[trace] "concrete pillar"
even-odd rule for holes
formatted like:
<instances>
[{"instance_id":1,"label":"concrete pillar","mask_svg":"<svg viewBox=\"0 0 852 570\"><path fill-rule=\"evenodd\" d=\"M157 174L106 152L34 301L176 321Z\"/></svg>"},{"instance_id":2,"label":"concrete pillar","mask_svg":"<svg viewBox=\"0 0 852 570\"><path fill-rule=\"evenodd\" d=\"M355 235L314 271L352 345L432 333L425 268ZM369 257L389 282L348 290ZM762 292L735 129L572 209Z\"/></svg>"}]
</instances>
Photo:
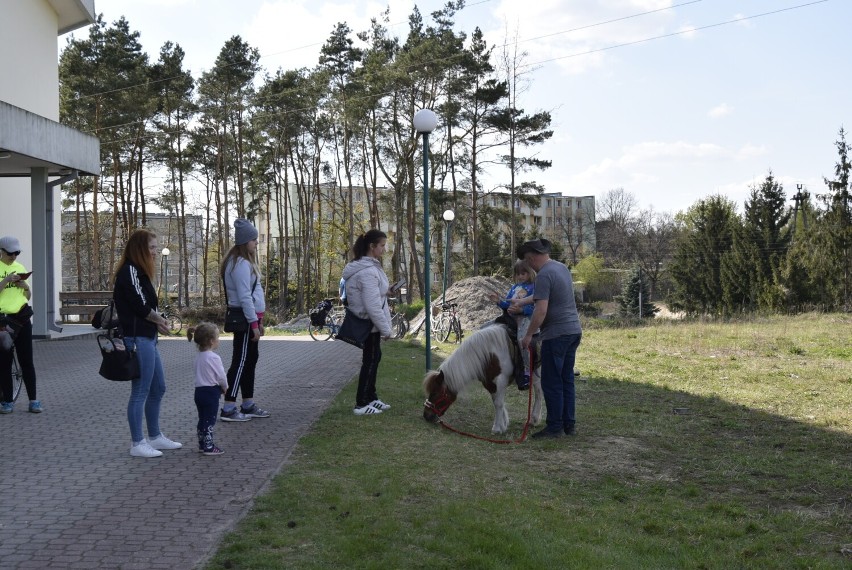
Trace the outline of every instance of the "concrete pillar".
<instances>
[{"instance_id":1,"label":"concrete pillar","mask_svg":"<svg viewBox=\"0 0 852 570\"><path fill-rule=\"evenodd\" d=\"M31 168L31 221L32 243L32 276L30 280L30 285L32 293L31 302L34 310L33 323L33 338L47 338L50 324L47 319L48 300L53 297L53 270L49 265L50 261L49 249L52 245L52 211L53 207L52 190L48 185L48 173L46 167Z\"/></svg>"}]
</instances>

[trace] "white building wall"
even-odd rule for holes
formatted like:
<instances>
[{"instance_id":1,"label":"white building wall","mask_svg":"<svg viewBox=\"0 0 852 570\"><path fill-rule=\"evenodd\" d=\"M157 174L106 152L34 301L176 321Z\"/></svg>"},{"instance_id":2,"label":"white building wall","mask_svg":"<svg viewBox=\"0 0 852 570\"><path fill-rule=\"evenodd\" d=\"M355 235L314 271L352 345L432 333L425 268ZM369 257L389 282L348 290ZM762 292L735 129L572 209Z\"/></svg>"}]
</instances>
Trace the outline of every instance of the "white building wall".
<instances>
[{"instance_id":1,"label":"white building wall","mask_svg":"<svg viewBox=\"0 0 852 570\"><path fill-rule=\"evenodd\" d=\"M47 0L0 0L0 46L4 55L0 60L0 100L55 121L59 120L59 106L57 48L57 36L58 16ZM0 199L4 205L0 209L0 235L14 235L20 240L22 248L20 262L28 268L32 267L31 190L30 178L0 178ZM60 283L60 258L56 256L54 267L57 289ZM60 224L54 223L54 243L60 244ZM60 212L60 195L55 191L54 212Z\"/></svg>"},{"instance_id":2,"label":"white building wall","mask_svg":"<svg viewBox=\"0 0 852 570\"><path fill-rule=\"evenodd\" d=\"M55 121L59 119L58 69L57 60L57 36L58 16L47 0L0 0L0 38L2 38L3 56L0 60L0 100Z\"/></svg>"}]
</instances>

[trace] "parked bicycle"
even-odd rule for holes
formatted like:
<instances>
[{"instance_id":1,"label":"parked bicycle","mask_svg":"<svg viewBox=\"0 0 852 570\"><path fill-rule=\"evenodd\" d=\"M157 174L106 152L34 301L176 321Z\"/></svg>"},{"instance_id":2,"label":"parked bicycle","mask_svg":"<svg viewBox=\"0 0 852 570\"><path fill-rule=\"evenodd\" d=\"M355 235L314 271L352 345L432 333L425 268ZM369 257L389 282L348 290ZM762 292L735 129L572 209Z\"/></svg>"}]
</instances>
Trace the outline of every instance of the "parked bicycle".
<instances>
[{"instance_id":1,"label":"parked bicycle","mask_svg":"<svg viewBox=\"0 0 852 570\"><path fill-rule=\"evenodd\" d=\"M161 313L163 317L167 320L167 323L170 334L175 335L180 335L183 325L182 318L177 314L173 312L170 305L163 305Z\"/></svg>"},{"instance_id":2,"label":"parked bicycle","mask_svg":"<svg viewBox=\"0 0 852 570\"><path fill-rule=\"evenodd\" d=\"M406 335L410 328L410 321L405 317L404 313L396 311L396 307L400 300L394 297L387 298L391 314L391 321L392 337L397 339L402 338Z\"/></svg>"},{"instance_id":3,"label":"parked bicycle","mask_svg":"<svg viewBox=\"0 0 852 570\"><path fill-rule=\"evenodd\" d=\"M458 304L451 301L441 304L441 312L434 317L432 321L432 336L441 342L446 342L452 337L452 343L460 343L464 336L457 310Z\"/></svg>"},{"instance_id":4,"label":"parked bicycle","mask_svg":"<svg viewBox=\"0 0 852 570\"><path fill-rule=\"evenodd\" d=\"M15 351L14 340L15 333L8 331L12 336L13 341L10 349L12 357L11 364L12 390L10 401L15 403L21 391L23 384L23 377L21 368L19 364L17 355ZM4 320L0 321L0 327L5 327L8 321Z\"/></svg>"},{"instance_id":5,"label":"parked bicycle","mask_svg":"<svg viewBox=\"0 0 852 570\"><path fill-rule=\"evenodd\" d=\"M322 341L329 340L332 336L336 334L343 320L344 314L343 305L334 305L335 298L328 298L319 302L316 307L309 312L310 321L308 331L313 340L318 341Z\"/></svg>"}]
</instances>

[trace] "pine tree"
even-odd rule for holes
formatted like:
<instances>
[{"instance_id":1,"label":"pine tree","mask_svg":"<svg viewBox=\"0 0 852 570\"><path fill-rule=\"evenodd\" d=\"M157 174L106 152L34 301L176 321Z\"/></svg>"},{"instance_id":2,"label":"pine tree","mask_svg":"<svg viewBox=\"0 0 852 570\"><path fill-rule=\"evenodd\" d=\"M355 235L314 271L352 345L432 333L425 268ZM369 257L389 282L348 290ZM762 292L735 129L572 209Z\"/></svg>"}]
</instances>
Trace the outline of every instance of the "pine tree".
<instances>
[{"instance_id":1,"label":"pine tree","mask_svg":"<svg viewBox=\"0 0 852 570\"><path fill-rule=\"evenodd\" d=\"M782 186L770 171L762 184L751 189L750 198L746 201L742 221L737 218L733 229L731 251L723 256L721 271L722 286L726 311L753 310L758 308L777 309L783 302L783 293L780 286L782 265L785 260L791 237L790 219L792 214L786 203L786 196Z\"/></svg>"},{"instance_id":2,"label":"pine tree","mask_svg":"<svg viewBox=\"0 0 852 570\"><path fill-rule=\"evenodd\" d=\"M650 293L649 282L647 278L643 278L642 268L636 267L630 274L623 287L621 295L617 299L619 307L619 315L624 317L633 318L653 318L659 310L650 300Z\"/></svg>"},{"instance_id":3,"label":"pine tree","mask_svg":"<svg viewBox=\"0 0 852 570\"><path fill-rule=\"evenodd\" d=\"M723 310L723 296L721 282L721 259L731 248L732 237L735 217L734 203L722 196L717 195L700 201L691 207L685 216L685 230L676 242L674 258L670 267L673 289L669 296L670 306L675 310L682 310L692 314L720 314Z\"/></svg>"}]
</instances>

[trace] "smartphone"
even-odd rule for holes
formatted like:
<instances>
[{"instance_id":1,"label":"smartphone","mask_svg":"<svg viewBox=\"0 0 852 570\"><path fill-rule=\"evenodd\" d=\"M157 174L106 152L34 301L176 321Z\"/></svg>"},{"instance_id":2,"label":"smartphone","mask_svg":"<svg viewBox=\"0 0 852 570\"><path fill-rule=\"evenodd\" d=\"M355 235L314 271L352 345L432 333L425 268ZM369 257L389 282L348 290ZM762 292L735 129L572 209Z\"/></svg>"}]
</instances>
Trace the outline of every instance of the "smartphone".
<instances>
[{"instance_id":1,"label":"smartphone","mask_svg":"<svg viewBox=\"0 0 852 570\"><path fill-rule=\"evenodd\" d=\"M30 272L22 273L17 274L20 276L21 280L25 280L29 278L32 274L33 273L31 270Z\"/></svg>"}]
</instances>

